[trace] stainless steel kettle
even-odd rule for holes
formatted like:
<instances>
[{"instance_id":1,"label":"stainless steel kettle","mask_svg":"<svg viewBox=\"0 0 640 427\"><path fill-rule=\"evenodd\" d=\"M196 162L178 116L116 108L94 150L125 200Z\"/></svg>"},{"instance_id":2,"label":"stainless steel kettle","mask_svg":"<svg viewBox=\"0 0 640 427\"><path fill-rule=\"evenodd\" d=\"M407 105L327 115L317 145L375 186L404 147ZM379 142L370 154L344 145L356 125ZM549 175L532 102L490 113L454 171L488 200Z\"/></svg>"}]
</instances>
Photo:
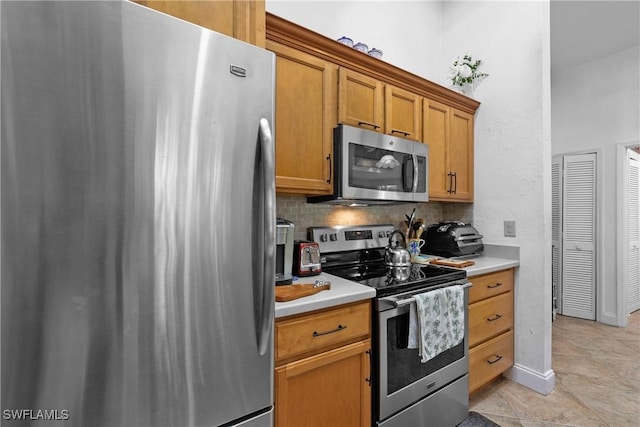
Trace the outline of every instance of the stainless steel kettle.
<instances>
[{"instance_id":1,"label":"stainless steel kettle","mask_svg":"<svg viewBox=\"0 0 640 427\"><path fill-rule=\"evenodd\" d=\"M398 230L394 230L389 237L389 245L386 249L385 256L385 263L387 266L398 267L411 267L410 253L405 249L406 244L406 240L404 234ZM393 242L393 238L398 233L402 238L402 246L397 241Z\"/></svg>"}]
</instances>

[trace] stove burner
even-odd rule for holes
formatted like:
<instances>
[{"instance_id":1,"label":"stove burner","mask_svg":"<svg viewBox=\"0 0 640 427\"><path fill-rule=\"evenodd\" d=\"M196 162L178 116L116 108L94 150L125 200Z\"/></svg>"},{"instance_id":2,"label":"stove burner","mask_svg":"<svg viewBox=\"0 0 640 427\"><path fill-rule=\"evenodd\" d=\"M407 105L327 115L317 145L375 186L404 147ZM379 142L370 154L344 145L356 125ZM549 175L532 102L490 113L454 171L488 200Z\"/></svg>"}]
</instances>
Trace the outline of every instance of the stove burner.
<instances>
[{"instance_id":1,"label":"stove burner","mask_svg":"<svg viewBox=\"0 0 640 427\"><path fill-rule=\"evenodd\" d=\"M431 265L415 264L410 267L400 267L405 269L410 268L410 272L397 269L385 265L385 254L389 239L395 228L392 224L375 225L326 227L310 227L309 232L309 239L318 243L322 257L322 271L375 288L377 297L381 297L422 288L427 289L432 286L466 278L466 271L446 267Z\"/></svg>"},{"instance_id":2,"label":"stove burner","mask_svg":"<svg viewBox=\"0 0 640 427\"><path fill-rule=\"evenodd\" d=\"M378 297L412 290L418 288L426 288L461 278L466 277L466 272L462 270L458 270L444 267L427 265L419 265L415 264L410 267L409 277L405 280L399 280L398 277L403 275L396 273L397 267L393 267L387 266L382 263L371 263L367 264L361 264L344 267L339 267L326 269L323 267L326 272L376 289Z\"/></svg>"}]
</instances>

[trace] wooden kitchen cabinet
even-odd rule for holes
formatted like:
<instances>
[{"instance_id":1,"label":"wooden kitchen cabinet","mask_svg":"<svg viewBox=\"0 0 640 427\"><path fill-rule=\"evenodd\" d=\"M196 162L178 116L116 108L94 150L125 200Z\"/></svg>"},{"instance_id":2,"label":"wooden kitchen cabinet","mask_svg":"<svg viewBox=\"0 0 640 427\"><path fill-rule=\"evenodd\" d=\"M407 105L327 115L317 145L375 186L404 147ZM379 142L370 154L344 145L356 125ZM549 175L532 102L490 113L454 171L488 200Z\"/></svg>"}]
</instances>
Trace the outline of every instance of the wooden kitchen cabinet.
<instances>
[{"instance_id":1,"label":"wooden kitchen cabinet","mask_svg":"<svg viewBox=\"0 0 640 427\"><path fill-rule=\"evenodd\" d=\"M340 123L360 127L379 132L384 132L384 85L380 81L345 68L339 68L338 95L338 119Z\"/></svg>"},{"instance_id":2,"label":"wooden kitchen cabinet","mask_svg":"<svg viewBox=\"0 0 640 427\"><path fill-rule=\"evenodd\" d=\"M430 147L430 201L473 202L473 118L479 102L401 69L355 50L315 32L267 12L266 17L266 31L267 47L278 55L278 84L276 90L276 122L275 141L277 153L276 163L277 169L276 186L278 192L305 194L330 194L332 190L331 178L333 128L340 123L428 143ZM442 121L442 107L446 113L446 122Z\"/></svg>"},{"instance_id":3,"label":"wooden kitchen cabinet","mask_svg":"<svg viewBox=\"0 0 640 427\"><path fill-rule=\"evenodd\" d=\"M423 141L429 145L429 201L473 202L474 192L474 158L473 115L441 103L425 98L423 102L423 124L424 134Z\"/></svg>"},{"instance_id":4,"label":"wooden kitchen cabinet","mask_svg":"<svg viewBox=\"0 0 640 427\"><path fill-rule=\"evenodd\" d=\"M469 369L469 394L475 392L513 366L514 354L513 334L514 328L514 304L513 300L514 280L514 269L509 269L468 278L473 284L469 292L469 354L470 358Z\"/></svg>"},{"instance_id":5,"label":"wooden kitchen cabinet","mask_svg":"<svg viewBox=\"0 0 640 427\"><path fill-rule=\"evenodd\" d=\"M292 48L269 40L266 48L276 54L275 146L276 150L276 192L283 193L314 194L319 195L332 193L332 150L333 130L336 121L335 114L335 80L338 67L326 61Z\"/></svg>"},{"instance_id":6,"label":"wooden kitchen cabinet","mask_svg":"<svg viewBox=\"0 0 640 427\"><path fill-rule=\"evenodd\" d=\"M385 134L400 136L407 139L422 142L422 97L416 94L390 85L385 85Z\"/></svg>"},{"instance_id":7,"label":"wooden kitchen cabinet","mask_svg":"<svg viewBox=\"0 0 640 427\"><path fill-rule=\"evenodd\" d=\"M371 418L371 306L370 300L280 319L276 319L275 335L276 347L275 392L275 423L276 427L303 426L370 426Z\"/></svg>"},{"instance_id":8,"label":"wooden kitchen cabinet","mask_svg":"<svg viewBox=\"0 0 640 427\"><path fill-rule=\"evenodd\" d=\"M421 113L421 97L414 93L393 86L345 68L340 68L338 84L338 122L408 139L421 141L422 120Z\"/></svg>"},{"instance_id":9,"label":"wooden kitchen cabinet","mask_svg":"<svg viewBox=\"0 0 640 427\"><path fill-rule=\"evenodd\" d=\"M135 0L136 2L148 7L193 23L212 30L261 47L265 47L265 0L227 0L223 1L217 0Z\"/></svg>"}]
</instances>

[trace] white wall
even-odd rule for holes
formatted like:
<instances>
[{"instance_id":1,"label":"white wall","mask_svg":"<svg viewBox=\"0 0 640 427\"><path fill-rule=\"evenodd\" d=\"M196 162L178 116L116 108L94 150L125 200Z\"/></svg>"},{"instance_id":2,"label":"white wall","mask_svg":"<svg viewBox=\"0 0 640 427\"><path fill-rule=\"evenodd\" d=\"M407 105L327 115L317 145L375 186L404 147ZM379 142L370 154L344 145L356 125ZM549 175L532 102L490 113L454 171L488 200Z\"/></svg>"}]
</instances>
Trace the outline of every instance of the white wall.
<instances>
[{"instance_id":1,"label":"white wall","mask_svg":"<svg viewBox=\"0 0 640 427\"><path fill-rule=\"evenodd\" d=\"M519 245L521 258L515 294L515 363L512 378L544 394L553 390L554 377L551 365L551 241L550 233L551 201L550 165L551 161L550 131L549 30L549 5L547 1L517 2L474 1L470 2L321 2L292 2L267 0L268 11L334 39L344 35L380 48L385 52L384 59L400 67L445 86L449 85L446 76L449 64L458 56L468 52L484 61L483 70L491 75L477 87L474 97L482 102L475 120L475 188L474 221L489 243ZM517 238L503 238L503 220L516 220Z\"/></svg>"},{"instance_id":2,"label":"white wall","mask_svg":"<svg viewBox=\"0 0 640 427\"><path fill-rule=\"evenodd\" d=\"M620 144L638 142L640 138L640 45L579 66L553 73L552 82L552 127L553 155L577 152L598 152L599 159L600 199L601 212L598 234L600 241L598 248L599 270L598 278L601 288L597 296L597 320L609 324L621 326L627 323L621 314L624 310L620 303L616 278L617 253L616 236L617 219L616 209L616 147Z\"/></svg>"},{"instance_id":3,"label":"white wall","mask_svg":"<svg viewBox=\"0 0 640 427\"><path fill-rule=\"evenodd\" d=\"M478 85L474 97L482 103L476 115L475 128L475 191L474 216L475 224L489 243L520 245L521 264L517 277L515 296L515 367L512 371L513 379L545 394L554 388L554 377L551 365L551 242L550 234L551 202L550 164L551 160L550 131L550 59L549 2L483 2L445 2L443 8L444 52L468 53L483 60L483 71L491 74ZM516 238L504 237L503 220L516 220Z\"/></svg>"},{"instance_id":4,"label":"white wall","mask_svg":"<svg viewBox=\"0 0 640 427\"><path fill-rule=\"evenodd\" d=\"M266 8L268 12L305 27L334 40L346 35L356 42L363 42L371 48L375 47L384 51L382 60L417 75L437 82L442 70L441 57L442 34L441 21L441 1L330 1L322 0L308 1L266 0Z\"/></svg>"}]
</instances>

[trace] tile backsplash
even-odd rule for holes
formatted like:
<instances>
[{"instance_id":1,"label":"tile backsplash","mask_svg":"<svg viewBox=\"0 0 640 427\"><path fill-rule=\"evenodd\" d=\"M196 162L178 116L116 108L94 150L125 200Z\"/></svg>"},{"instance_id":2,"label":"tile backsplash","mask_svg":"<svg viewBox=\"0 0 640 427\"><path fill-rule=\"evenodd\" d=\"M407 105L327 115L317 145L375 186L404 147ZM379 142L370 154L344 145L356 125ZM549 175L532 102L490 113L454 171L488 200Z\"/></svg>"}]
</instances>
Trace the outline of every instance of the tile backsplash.
<instances>
[{"instance_id":1,"label":"tile backsplash","mask_svg":"<svg viewBox=\"0 0 640 427\"><path fill-rule=\"evenodd\" d=\"M357 225L374 224L392 224L399 228L404 229L405 214L410 214L413 208L416 207L416 218L423 218L427 224L448 220L455 220L473 223L473 204L461 203L447 203L433 202L413 204L404 204L385 206L357 207L347 207L322 204L312 204L306 203L306 197L299 195L277 195L276 203L276 212L278 217L285 218L295 223L295 239L302 240L307 239L307 228L314 226Z\"/></svg>"}]
</instances>

